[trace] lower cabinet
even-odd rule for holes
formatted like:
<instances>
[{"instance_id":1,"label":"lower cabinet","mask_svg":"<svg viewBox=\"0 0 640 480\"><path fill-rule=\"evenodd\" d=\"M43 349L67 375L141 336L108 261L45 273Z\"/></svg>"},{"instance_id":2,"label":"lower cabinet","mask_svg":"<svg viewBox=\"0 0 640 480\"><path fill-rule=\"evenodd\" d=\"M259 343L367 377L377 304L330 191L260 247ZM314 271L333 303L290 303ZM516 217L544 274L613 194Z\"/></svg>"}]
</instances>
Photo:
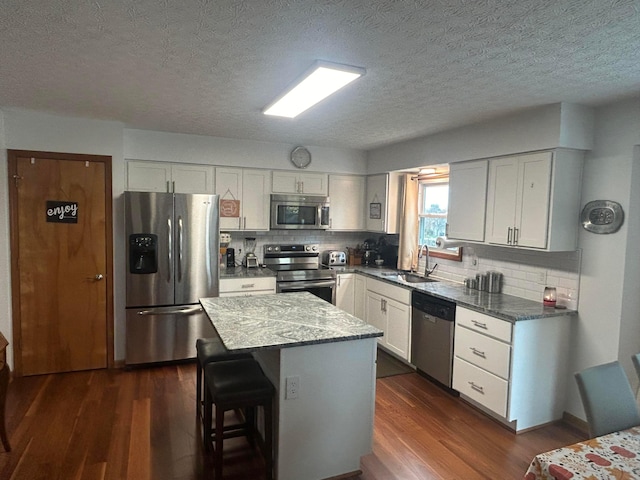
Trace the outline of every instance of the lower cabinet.
<instances>
[{"instance_id":1,"label":"lower cabinet","mask_svg":"<svg viewBox=\"0 0 640 480\"><path fill-rule=\"evenodd\" d=\"M569 338L572 322L572 316L563 316L540 319L524 320L513 323L458 306L456 312L453 372L453 388L486 411L518 431L530 428L560 419L563 413L563 403L567 373Z\"/></svg>"},{"instance_id":2,"label":"lower cabinet","mask_svg":"<svg viewBox=\"0 0 640 480\"><path fill-rule=\"evenodd\" d=\"M403 359L409 361L410 357L411 291L402 287L397 287L374 279L366 278L365 309L366 322L382 330L384 335L378 338L379 344Z\"/></svg>"},{"instance_id":3,"label":"lower cabinet","mask_svg":"<svg viewBox=\"0 0 640 480\"><path fill-rule=\"evenodd\" d=\"M219 297L248 296L254 295L275 294L276 292L276 281L275 277L256 277L250 278L244 277L242 278L224 278L220 279L219 292Z\"/></svg>"},{"instance_id":4,"label":"lower cabinet","mask_svg":"<svg viewBox=\"0 0 640 480\"><path fill-rule=\"evenodd\" d=\"M355 315L355 280L356 274L350 273L344 273L336 275L336 306L350 314Z\"/></svg>"}]
</instances>

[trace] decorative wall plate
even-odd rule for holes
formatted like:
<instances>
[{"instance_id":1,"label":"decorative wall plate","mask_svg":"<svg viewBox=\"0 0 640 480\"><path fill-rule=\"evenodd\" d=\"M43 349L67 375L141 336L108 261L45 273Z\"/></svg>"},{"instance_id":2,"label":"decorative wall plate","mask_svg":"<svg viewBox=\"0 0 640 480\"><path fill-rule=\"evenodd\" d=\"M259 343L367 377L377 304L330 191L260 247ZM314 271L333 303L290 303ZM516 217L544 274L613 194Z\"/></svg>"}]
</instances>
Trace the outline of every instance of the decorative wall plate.
<instances>
[{"instance_id":1,"label":"decorative wall plate","mask_svg":"<svg viewBox=\"0 0 640 480\"><path fill-rule=\"evenodd\" d=\"M598 234L608 234L616 232L622 226L624 219L624 214L621 205L617 202L606 200L596 200L586 204L582 211L581 218L583 228L588 231Z\"/></svg>"},{"instance_id":2,"label":"decorative wall plate","mask_svg":"<svg viewBox=\"0 0 640 480\"><path fill-rule=\"evenodd\" d=\"M307 167L311 162L311 155L308 149L304 147L300 146L293 149L291 153L291 162L298 168L302 169Z\"/></svg>"}]
</instances>

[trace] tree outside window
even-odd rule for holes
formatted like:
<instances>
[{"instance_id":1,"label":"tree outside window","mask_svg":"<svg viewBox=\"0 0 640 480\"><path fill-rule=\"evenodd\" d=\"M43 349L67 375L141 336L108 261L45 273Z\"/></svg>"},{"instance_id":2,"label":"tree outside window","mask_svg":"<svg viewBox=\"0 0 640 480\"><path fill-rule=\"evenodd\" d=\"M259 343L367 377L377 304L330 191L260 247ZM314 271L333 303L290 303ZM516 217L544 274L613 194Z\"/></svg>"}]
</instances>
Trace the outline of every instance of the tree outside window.
<instances>
[{"instance_id":1,"label":"tree outside window","mask_svg":"<svg viewBox=\"0 0 640 480\"><path fill-rule=\"evenodd\" d=\"M419 187L419 206L418 210L419 218L419 224L418 239L419 245L428 245L431 256L461 261L462 255L461 248L454 248L444 249L437 247L436 242L437 237L446 237L446 231L448 207L448 197L449 187L448 178L441 177L437 180L421 180Z\"/></svg>"}]
</instances>

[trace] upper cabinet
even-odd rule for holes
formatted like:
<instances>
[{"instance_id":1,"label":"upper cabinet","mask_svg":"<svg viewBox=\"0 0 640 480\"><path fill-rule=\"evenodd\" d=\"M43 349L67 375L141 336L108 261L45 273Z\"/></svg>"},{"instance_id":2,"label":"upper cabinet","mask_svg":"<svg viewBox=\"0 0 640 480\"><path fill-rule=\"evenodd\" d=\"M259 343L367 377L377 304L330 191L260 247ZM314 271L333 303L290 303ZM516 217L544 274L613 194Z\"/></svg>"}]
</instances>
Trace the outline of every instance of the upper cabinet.
<instances>
[{"instance_id":1,"label":"upper cabinet","mask_svg":"<svg viewBox=\"0 0 640 480\"><path fill-rule=\"evenodd\" d=\"M328 175L320 173L306 173L291 171L273 171L272 193L319 195L328 195Z\"/></svg>"},{"instance_id":2,"label":"upper cabinet","mask_svg":"<svg viewBox=\"0 0 640 480\"><path fill-rule=\"evenodd\" d=\"M364 209L366 188L366 182L365 177L361 176L345 175L329 175L330 218L330 230L337 231L361 231L365 229Z\"/></svg>"},{"instance_id":3,"label":"upper cabinet","mask_svg":"<svg viewBox=\"0 0 640 480\"><path fill-rule=\"evenodd\" d=\"M399 221L399 207L401 204L399 196L401 191L400 184L402 178L402 174L392 172L385 174L367 176L365 213L366 229L367 231L393 234L398 233Z\"/></svg>"},{"instance_id":4,"label":"upper cabinet","mask_svg":"<svg viewBox=\"0 0 640 480\"><path fill-rule=\"evenodd\" d=\"M450 165L449 180L449 195L447 221L447 237L453 239L483 242L485 238L485 218L487 185L488 159L468 162L454 163Z\"/></svg>"},{"instance_id":5,"label":"upper cabinet","mask_svg":"<svg viewBox=\"0 0 640 480\"><path fill-rule=\"evenodd\" d=\"M558 251L575 250L577 243L580 193L582 173L582 152L567 150L557 150L553 152L545 152L493 159L489 160L486 224L486 243Z\"/></svg>"},{"instance_id":6,"label":"upper cabinet","mask_svg":"<svg viewBox=\"0 0 640 480\"><path fill-rule=\"evenodd\" d=\"M269 229L269 208L271 172L266 170L218 167L216 173L215 192L220 195L220 230L245 230L256 231Z\"/></svg>"},{"instance_id":7,"label":"upper cabinet","mask_svg":"<svg viewBox=\"0 0 640 480\"><path fill-rule=\"evenodd\" d=\"M213 166L162 162L127 161L127 190L134 191L161 192L188 193L214 193L214 173L215 169Z\"/></svg>"}]
</instances>

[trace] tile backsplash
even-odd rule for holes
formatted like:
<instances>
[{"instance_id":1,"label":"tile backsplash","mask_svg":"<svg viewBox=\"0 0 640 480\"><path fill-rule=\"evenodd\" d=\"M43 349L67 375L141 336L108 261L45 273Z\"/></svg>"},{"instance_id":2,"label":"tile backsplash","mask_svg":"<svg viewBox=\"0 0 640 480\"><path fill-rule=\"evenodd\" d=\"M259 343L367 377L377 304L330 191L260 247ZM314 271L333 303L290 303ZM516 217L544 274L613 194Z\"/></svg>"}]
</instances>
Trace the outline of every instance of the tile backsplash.
<instances>
[{"instance_id":1,"label":"tile backsplash","mask_svg":"<svg viewBox=\"0 0 640 480\"><path fill-rule=\"evenodd\" d=\"M503 275L502 293L541 302L545 286L555 287L557 291L558 303L572 309L577 309L581 261L581 251L561 252L542 252L481 245L463 246L462 262L430 257L430 268L437 263L438 267L433 275L463 284L465 278L489 271L500 271ZM319 243L320 251L329 250L341 250L361 244L368 238L378 239L382 234L367 232L353 232L293 231L286 230L263 232L231 232L232 242L228 245L236 249L236 260L239 265L245 252L244 237L256 238L256 247L255 252L261 263L263 259L263 245L273 243ZM397 235L384 236L390 244L397 244ZM418 271L424 271L424 259L419 259Z\"/></svg>"},{"instance_id":2,"label":"tile backsplash","mask_svg":"<svg viewBox=\"0 0 640 480\"><path fill-rule=\"evenodd\" d=\"M502 293L541 302L545 286L556 287L558 303L574 310L578 308L578 300L581 260L581 251L561 252L541 252L480 245L464 246L462 263L444 259L430 258L430 267L437 263L437 269L433 275L463 283L465 278L489 271L500 271L503 275ZM424 269L424 259L420 259L418 270Z\"/></svg>"}]
</instances>

